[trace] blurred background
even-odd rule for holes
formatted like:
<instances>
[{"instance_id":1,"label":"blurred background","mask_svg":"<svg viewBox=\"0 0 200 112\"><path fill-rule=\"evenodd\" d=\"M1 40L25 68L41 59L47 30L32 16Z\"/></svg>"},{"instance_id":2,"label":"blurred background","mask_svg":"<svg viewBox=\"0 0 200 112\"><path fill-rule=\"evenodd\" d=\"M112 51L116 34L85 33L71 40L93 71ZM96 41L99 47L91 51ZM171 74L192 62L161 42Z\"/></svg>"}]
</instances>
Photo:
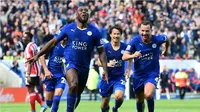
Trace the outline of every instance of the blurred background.
<instances>
[{"instance_id":1,"label":"blurred background","mask_svg":"<svg viewBox=\"0 0 200 112\"><path fill-rule=\"evenodd\" d=\"M96 25L99 29L103 38L109 41L110 39L108 33L109 27L116 25L120 25L123 30L123 34L121 37L121 41L128 44L130 40L139 34L138 28L144 18L149 19L153 24L153 34L165 34L170 41L169 56L165 57L160 56L161 71L167 71L167 86L163 88L162 85L160 87L160 81L164 81L164 79L160 80L158 84L158 88L155 92L155 99L167 99L166 91L169 91L170 99L178 99L180 98L178 90L179 86L176 81L176 74L180 73L180 72L187 75L186 94L185 99L192 99L200 98L200 94L197 93L200 91L200 34L200 0L0 0L0 57L0 97L6 94L12 94L15 100L8 98L0 101L0 103L5 102L23 102L28 101L27 92L24 81L24 70L23 51L26 46L23 45L21 41L22 37L22 32L28 30L34 35L33 41L41 48L45 43L52 39L54 34L64 25L73 22L77 8L85 3L90 9L90 16L89 21ZM99 82L102 69L95 65L98 54L92 55L90 77L88 81L92 81L95 77ZM87 87L82 98L84 100L91 100L96 95L89 97L93 93L97 94L96 99L100 99L98 92L98 83L94 82L88 82L87 86L91 84L96 86L91 88ZM126 96L125 94L126 99L134 98L134 92L131 86L131 79L127 80ZM21 91L24 95L17 96L16 90ZM42 81L43 77L41 77L41 87L43 87ZM66 94L64 94L62 99L66 99ZM21 97L18 99L14 97ZM45 93L43 98L45 99ZM95 76L91 75L95 74Z\"/></svg>"}]
</instances>

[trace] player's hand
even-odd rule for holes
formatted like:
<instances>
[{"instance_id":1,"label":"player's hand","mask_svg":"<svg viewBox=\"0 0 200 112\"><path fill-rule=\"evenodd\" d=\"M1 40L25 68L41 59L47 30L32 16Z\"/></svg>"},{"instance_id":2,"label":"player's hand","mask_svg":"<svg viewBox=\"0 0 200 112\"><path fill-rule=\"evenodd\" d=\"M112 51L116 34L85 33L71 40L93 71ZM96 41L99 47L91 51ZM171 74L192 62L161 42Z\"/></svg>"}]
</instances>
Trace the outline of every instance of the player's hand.
<instances>
[{"instance_id":1,"label":"player's hand","mask_svg":"<svg viewBox=\"0 0 200 112\"><path fill-rule=\"evenodd\" d=\"M115 67L116 62L117 64L116 60L110 60L108 64L106 65L109 67Z\"/></svg>"},{"instance_id":2,"label":"player's hand","mask_svg":"<svg viewBox=\"0 0 200 112\"><path fill-rule=\"evenodd\" d=\"M142 55L141 52L142 51L136 51L133 55L134 58L140 57Z\"/></svg>"},{"instance_id":3,"label":"player's hand","mask_svg":"<svg viewBox=\"0 0 200 112\"><path fill-rule=\"evenodd\" d=\"M30 83L31 81L30 75L26 76L27 78L27 82Z\"/></svg>"},{"instance_id":4,"label":"player's hand","mask_svg":"<svg viewBox=\"0 0 200 112\"><path fill-rule=\"evenodd\" d=\"M103 80L107 82L107 85L109 83L108 80L108 73L107 72L103 72L102 77Z\"/></svg>"},{"instance_id":5,"label":"player's hand","mask_svg":"<svg viewBox=\"0 0 200 112\"><path fill-rule=\"evenodd\" d=\"M45 71L45 77L48 79L52 79L52 74L47 68Z\"/></svg>"},{"instance_id":6,"label":"player's hand","mask_svg":"<svg viewBox=\"0 0 200 112\"><path fill-rule=\"evenodd\" d=\"M32 65L33 63L37 61L39 57L37 56L39 55L36 55L26 61L25 63L28 63Z\"/></svg>"},{"instance_id":7,"label":"player's hand","mask_svg":"<svg viewBox=\"0 0 200 112\"><path fill-rule=\"evenodd\" d=\"M168 56L168 53L165 49L162 53L163 56Z\"/></svg>"},{"instance_id":8,"label":"player's hand","mask_svg":"<svg viewBox=\"0 0 200 112\"><path fill-rule=\"evenodd\" d=\"M130 78L130 69L126 69L125 74L125 78L126 80Z\"/></svg>"}]
</instances>

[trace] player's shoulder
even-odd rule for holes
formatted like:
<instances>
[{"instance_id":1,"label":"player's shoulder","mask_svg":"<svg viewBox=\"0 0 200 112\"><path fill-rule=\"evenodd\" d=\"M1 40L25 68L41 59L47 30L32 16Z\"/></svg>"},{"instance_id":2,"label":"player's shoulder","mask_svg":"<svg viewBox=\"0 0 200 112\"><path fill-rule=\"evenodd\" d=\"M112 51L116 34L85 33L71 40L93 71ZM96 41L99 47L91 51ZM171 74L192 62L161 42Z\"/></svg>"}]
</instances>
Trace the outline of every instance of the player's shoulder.
<instances>
[{"instance_id":1,"label":"player's shoulder","mask_svg":"<svg viewBox=\"0 0 200 112\"><path fill-rule=\"evenodd\" d=\"M98 27L93 23L88 23L88 28L94 31L99 31Z\"/></svg>"},{"instance_id":2,"label":"player's shoulder","mask_svg":"<svg viewBox=\"0 0 200 112\"><path fill-rule=\"evenodd\" d=\"M167 37L167 35L163 34L158 34L153 36L157 37Z\"/></svg>"},{"instance_id":3,"label":"player's shoulder","mask_svg":"<svg viewBox=\"0 0 200 112\"><path fill-rule=\"evenodd\" d=\"M26 47L29 48L37 45L33 42L29 42Z\"/></svg>"},{"instance_id":4,"label":"player's shoulder","mask_svg":"<svg viewBox=\"0 0 200 112\"><path fill-rule=\"evenodd\" d=\"M112 43L109 42L107 43L105 43L104 46L106 48Z\"/></svg>"},{"instance_id":5,"label":"player's shoulder","mask_svg":"<svg viewBox=\"0 0 200 112\"><path fill-rule=\"evenodd\" d=\"M127 45L127 44L121 41L120 42L121 46L126 47Z\"/></svg>"},{"instance_id":6,"label":"player's shoulder","mask_svg":"<svg viewBox=\"0 0 200 112\"><path fill-rule=\"evenodd\" d=\"M167 39L167 35L163 34L159 34L157 35L151 35L155 38L154 39L159 41L160 40L165 40L166 41Z\"/></svg>"},{"instance_id":7,"label":"player's shoulder","mask_svg":"<svg viewBox=\"0 0 200 112\"><path fill-rule=\"evenodd\" d=\"M161 38L166 38L167 40L167 35L163 34L160 34L156 35L152 35L158 39Z\"/></svg>"}]
</instances>

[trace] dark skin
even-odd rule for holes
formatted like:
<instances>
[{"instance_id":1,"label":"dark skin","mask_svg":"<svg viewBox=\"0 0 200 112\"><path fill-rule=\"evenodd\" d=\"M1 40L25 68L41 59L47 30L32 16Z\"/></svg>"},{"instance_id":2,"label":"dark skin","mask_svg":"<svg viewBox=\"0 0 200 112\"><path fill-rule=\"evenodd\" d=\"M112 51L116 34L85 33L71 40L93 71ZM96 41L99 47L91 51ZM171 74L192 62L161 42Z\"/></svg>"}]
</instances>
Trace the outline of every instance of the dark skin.
<instances>
[{"instance_id":1,"label":"dark skin","mask_svg":"<svg viewBox=\"0 0 200 112\"><path fill-rule=\"evenodd\" d=\"M31 38L33 37L29 37L24 31L22 41L25 46L30 42L31 42ZM26 77L28 82L31 83L30 72L31 74L31 68L33 66L29 63L28 62L27 74L26 72L27 76ZM34 91L35 85L30 85L26 87L28 88L28 91L30 93L31 93L35 91L35 89Z\"/></svg>"},{"instance_id":2,"label":"dark skin","mask_svg":"<svg viewBox=\"0 0 200 112\"><path fill-rule=\"evenodd\" d=\"M66 73L66 78L69 85L69 89L68 93L71 94L78 93L78 94L80 98L80 95L83 91L85 87L85 85L83 85L79 84L78 79L78 73L76 69L72 68L70 68ZM76 13L76 23L78 28L81 29L87 28L88 24L87 22L88 22L89 15L88 8L86 7L79 7ZM27 61L27 63L33 64L32 63L38 60L38 58L54 47L58 42L59 41L55 38L53 38L53 39L49 41L37 55ZM97 48L98 54L99 52L99 57L102 64L103 68L105 72L103 79L108 82L107 65L107 60L104 49L103 47L99 47L101 48ZM77 102L77 104L76 107L78 104Z\"/></svg>"}]
</instances>

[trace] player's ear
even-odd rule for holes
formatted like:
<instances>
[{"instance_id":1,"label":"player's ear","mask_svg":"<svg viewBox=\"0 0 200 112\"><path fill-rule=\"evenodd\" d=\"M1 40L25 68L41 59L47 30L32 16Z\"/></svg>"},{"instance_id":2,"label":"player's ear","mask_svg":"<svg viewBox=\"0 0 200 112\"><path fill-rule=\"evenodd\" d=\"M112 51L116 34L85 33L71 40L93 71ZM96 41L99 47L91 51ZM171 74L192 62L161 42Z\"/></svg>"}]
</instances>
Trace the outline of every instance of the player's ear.
<instances>
[{"instance_id":1,"label":"player's ear","mask_svg":"<svg viewBox=\"0 0 200 112\"><path fill-rule=\"evenodd\" d=\"M140 33L141 33L141 29L140 26L138 30L139 32Z\"/></svg>"}]
</instances>

